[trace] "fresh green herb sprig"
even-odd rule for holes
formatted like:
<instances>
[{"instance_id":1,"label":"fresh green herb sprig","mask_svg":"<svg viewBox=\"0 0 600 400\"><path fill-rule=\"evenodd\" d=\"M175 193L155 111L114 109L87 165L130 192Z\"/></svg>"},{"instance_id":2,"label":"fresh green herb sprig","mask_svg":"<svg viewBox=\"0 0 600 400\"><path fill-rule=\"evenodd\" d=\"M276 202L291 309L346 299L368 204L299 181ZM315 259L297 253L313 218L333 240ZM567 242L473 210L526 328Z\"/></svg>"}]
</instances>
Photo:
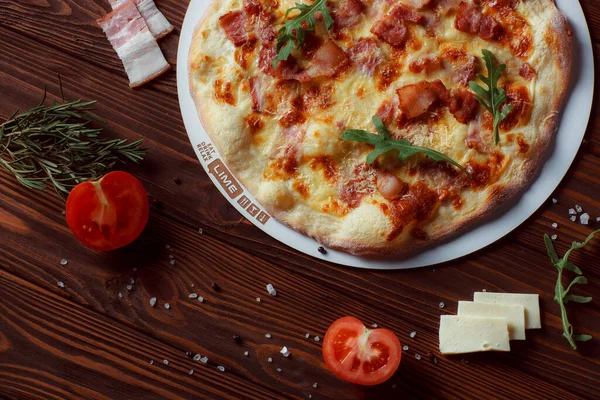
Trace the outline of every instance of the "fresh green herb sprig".
<instances>
[{"instance_id":1,"label":"fresh green herb sprig","mask_svg":"<svg viewBox=\"0 0 600 400\"><path fill-rule=\"evenodd\" d=\"M600 230L596 230L589 235L584 242L573 242L570 249L566 252L563 258L559 259L552 242L551 238L546 234L544 234L544 241L551 261L558 271L558 278L556 283L554 300L559 304L561 311L561 315L563 330L563 335L567 340L573 349L577 348L575 341L589 341L593 336L586 334L575 334L572 326L569 322L565 305L569 302L580 303L589 303L593 298L569 294L571 289L576 284L587 284L587 278L584 277L582 271L575 265L568 260L569 257L573 250L583 248ZM577 275L565 289L562 283L563 273L565 269L574 273Z\"/></svg>"},{"instance_id":2,"label":"fresh green herb sprig","mask_svg":"<svg viewBox=\"0 0 600 400\"><path fill-rule=\"evenodd\" d=\"M370 133L363 130L348 129L340 136L343 140L360 142L369 144L375 147L367 156L367 163L371 164L381 155L393 150L398 151L398 157L401 161L405 161L409 157L419 153L423 154L435 162L444 161L449 163L457 167L470 176L470 174L462 165L441 153L431 149L412 145L408 140L400 139L394 139L379 117L374 115L372 119L374 126L379 134Z\"/></svg>"},{"instance_id":3,"label":"fresh green herb sprig","mask_svg":"<svg viewBox=\"0 0 600 400\"><path fill-rule=\"evenodd\" d=\"M300 48L304 42L306 36L306 32L313 32L317 23L315 16L316 12L321 12L327 30L332 28L334 21L330 15L326 5L326 0L315 0L313 4L308 5L296 2L295 6L288 9L285 14L285 22L278 32L278 37L276 49L278 54L271 63L275 70L279 61L287 60L292 50ZM298 15L291 19L287 20L288 15L295 10L301 11Z\"/></svg>"},{"instance_id":4,"label":"fresh green herb sprig","mask_svg":"<svg viewBox=\"0 0 600 400\"><path fill-rule=\"evenodd\" d=\"M44 95L38 106L19 114L17 109L7 121L0 125L0 167L12 173L22 185L30 189L44 190L47 184L51 184L59 195L64 199L75 185L83 181L97 179L112 169L116 162L128 160L136 163L143 159L147 149L141 148L142 140L130 142L125 139L106 139L101 136L102 129L90 127L90 122L94 120L105 122L90 112L94 109L95 100L86 102L79 100L58 103L53 101L51 105L45 105L46 89Z\"/></svg>"},{"instance_id":5,"label":"fresh green herb sprig","mask_svg":"<svg viewBox=\"0 0 600 400\"><path fill-rule=\"evenodd\" d=\"M469 82L470 87L476 93L476 98L482 106L490 112L493 118L494 124L494 143L498 144L500 140L499 131L499 123L504 120L514 107L513 105L508 105L503 108L501 106L508 100L504 89L498 87L498 82L507 65L503 64L497 65L494 55L489 50L485 49L482 52L488 73L487 77L481 74L476 75L482 82L487 85L487 90L474 81Z\"/></svg>"}]
</instances>

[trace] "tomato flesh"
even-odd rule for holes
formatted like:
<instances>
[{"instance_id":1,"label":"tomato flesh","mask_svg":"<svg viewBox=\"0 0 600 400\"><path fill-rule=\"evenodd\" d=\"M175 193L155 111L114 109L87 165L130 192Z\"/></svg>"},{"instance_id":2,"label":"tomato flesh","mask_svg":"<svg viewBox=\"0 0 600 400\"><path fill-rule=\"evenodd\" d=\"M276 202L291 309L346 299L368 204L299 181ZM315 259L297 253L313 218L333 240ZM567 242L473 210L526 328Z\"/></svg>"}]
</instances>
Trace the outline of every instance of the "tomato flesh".
<instances>
[{"instance_id":1,"label":"tomato flesh","mask_svg":"<svg viewBox=\"0 0 600 400\"><path fill-rule=\"evenodd\" d=\"M323 357L328 367L337 377L353 383L364 385L374 385L384 382L394 374L400 364L401 356L401 346L397 337L390 331L386 329L379 329L371 330L365 327L359 319L352 317L343 317L334 322L329 328L325 336L323 346Z\"/></svg>"},{"instance_id":2,"label":"tomato flesh","mask_svg":"<svg viewBox=\"0 0 600 400\"><path fill-rule=\"evenodd\" d=\"M148 221L149 209L147 194L142 184L133 175L120 171L114 171L106 175L97 181L90 181L81 183L73 188L67 200L66 211L67 222L72 232L83 244L92 249L100 251L110 251L124 246L130 243L140 235Z\"/></svg>"}]
</instances>

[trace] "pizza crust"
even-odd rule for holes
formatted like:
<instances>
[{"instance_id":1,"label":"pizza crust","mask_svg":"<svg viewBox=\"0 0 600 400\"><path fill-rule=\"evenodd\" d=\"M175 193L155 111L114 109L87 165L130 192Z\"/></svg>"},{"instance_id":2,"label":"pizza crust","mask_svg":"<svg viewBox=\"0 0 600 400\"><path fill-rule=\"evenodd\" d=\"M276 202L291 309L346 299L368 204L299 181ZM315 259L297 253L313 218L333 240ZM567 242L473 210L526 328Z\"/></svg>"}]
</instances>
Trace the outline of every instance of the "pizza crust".
<instances>
[{"instance_id":1,"label":"pizza crust","mask_svg":"<svg viewBox=\"0 0 600 400\"><path fill-rule=\"evenodd\" d=\"M511 176L503 182L493 184L475 194L476 209L467 215L452 216L448 221L435 214L431 219L431 227L425 240L416 240L409 235L414 224L406 226L401 234L393 241L386 241L383 234L391 229L389 220L374 206L365 202L340 219L312 208L300 199L287 182L271 182L264 178L263 173L268 167L270 159L255 145L243 124L244 112L239 110L248 110L248 94L244 95L241 82L235 97L236 105L217 105L211 93L208 81L214 81L214 76L206 75L201 57L206 55L206 48L201 45L205 40L213 40L205 37L207 30L212 29L218 16L241 5L240 1L217 0L213 3L195 29L189 60L191 93L203 126L211 137L228 166L269 213L281 222L302 233L315 239L327 247L363 256L383 256L404 257L426 247L459 234L487 216L513 198L534 179L546 156L547 150L557 129L561 109L568 87L571 69L571 35L566 17L555 7L553 0L538 1L535 5L543 11L539 16L545 23L535 23L533 55L529 59L539 59L537 66L538 75L533 93L533 109L530 124L539 127L535 141L529 149L527 158L521 162L517 170L509 170ZM222 47L216 53L224 58L223 66L232 60L227 54L234 51L234 46L223 36L213 47ZM536 101L540 96L551 101Z\"/></svg>"}]
</instances>

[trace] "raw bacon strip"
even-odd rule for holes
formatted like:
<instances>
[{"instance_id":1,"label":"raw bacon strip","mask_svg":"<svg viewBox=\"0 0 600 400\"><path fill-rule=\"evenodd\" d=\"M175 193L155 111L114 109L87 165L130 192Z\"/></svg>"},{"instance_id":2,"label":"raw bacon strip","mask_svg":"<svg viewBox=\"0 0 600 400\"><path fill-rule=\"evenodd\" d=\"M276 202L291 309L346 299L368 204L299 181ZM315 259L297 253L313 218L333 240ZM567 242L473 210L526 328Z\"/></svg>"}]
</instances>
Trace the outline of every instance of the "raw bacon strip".
<instances>
[{"instance_id":1,"label":"raw bacon strip","mask_svg":"<svg viewBox=\"0 0 600 400\"><path fill-rule=\"evenodd\" d=\"M473 34L476 34L483 39L488 40L495 40L500 36L501 30L501 26L493 17L484 15L478 7L472 4L462 1L459 7L455 22L455 27L460 31Z\"/></svg>"},{"instance_id":2,"label":"raw bacon strip","mask_svg":"<svg viewBox=\"0 0 600 400\"><path fill-rule=\"evenodd\" d=\"M172 31L173 27L162 13L158 9L155 4L154 0L133 0L137 7L139 12L145 21L148 28L154 37L158 39L163 37ZM109 0L112 9L114 10L126 3L133 1L131 0Z\"/></svg>"},{"instance_id":3,"label":"raw bacon strip","mask_svg":"<svg viewBox=\"0 0 600 400\"><path fill-rule=\"evenodd\" d=\"M425 113L437 102L441 100L446 101L448 96L446 86L439 80L431 82L423 81L405 86L397 90L399 102L399 108L405 116L409 119L415 118Z\"/></svg>"},{"instance_id":4,"label":"raw bacon strip","mask_svg":"<svg viewBox=\"0 0 600 400\"><path fill-rule=\"evenodd\" d=\"M164 57L155 39L148 29L146 23L133 2L129 2L117 8L103 18L97 21L105 33L122 62L130 81L130 87L137 87L155 78L170 69L170 65Z\"/></svg>"},{"instance_id":5,"label":"raw bacon strip","mask_svg":"<svg viewBox=\"0 0 600 400\"><path fill-rule=\"evenodd\" d=\"M238 47L245 43L248 39L246 28L246 15L243 11L239 10L235 10L227 13L220 17L219 22L221 26L225 31L227 37L233 42L236 47Z\"/></svg>"}]
</instances>

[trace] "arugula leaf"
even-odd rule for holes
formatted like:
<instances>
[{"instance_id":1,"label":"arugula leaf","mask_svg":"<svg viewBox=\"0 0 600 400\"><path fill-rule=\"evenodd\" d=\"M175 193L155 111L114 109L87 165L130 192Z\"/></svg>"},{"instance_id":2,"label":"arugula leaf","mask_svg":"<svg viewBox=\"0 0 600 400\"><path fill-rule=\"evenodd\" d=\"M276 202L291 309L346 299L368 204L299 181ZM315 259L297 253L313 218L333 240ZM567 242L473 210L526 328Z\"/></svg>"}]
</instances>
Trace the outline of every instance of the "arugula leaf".
<instances>
[{"instance_id":1,"label":"arugula leaf","mask_svg":"<svg viewBox=\"0 0 600 400\"><path fill-rule=\"evenodd\" d=\"M300 48L305 41L306 32L313 32L317 23L315 19L315 15L318 11L322 14L327 30L332 28L334 21L330 15L326 5L326 0L316 0L310 5L297 3L286 11L284 19L286 20L278 32L278 37L276 49L278 54L271 63L275 70L279 61L287 60L292 50ZM294 10L299 10L300 14L291 19L287 20L288 15Z\"/></svg>"},{"instance_id":2,"label":"arugula leaf","mask_svg":"<svg viewBox=\"0 0 600 400\"><path fill-rule=\"evenodd\" d=\"M573 250L580 249L584 247L596 234L600 233L600 229L591 233L584 242L573 242L570 249L566 252L563 258L559 259L553 245L552 241L548 235L544 233L544 239L549 257L552 263L558 270L558 278L555 287L555 293L554 300L560 305L563 330L563 335L567 340L573 349L577 348L575 341L586 341L592 338L589 334L574 334L572 325L569 323L565 306L568 302L581 303L587 303L591 301L593 297L588 297L568 294L574 284L588 284L587 278L582 275L582 271L568 260L568 258ZM570 283L566 289L562 284L562 276L565 269L573 272L578 275Z\"/></svg>"},{"instance_id":3,"label":"arugula leaf","mask_svg":"<svg viewBox=\"0 0 600 400\"><path fill-rule=\"evenodd\" d=\"M381 155L393 150L398 151L398 157L401 161L405 161L409 157L419 153L426 155L430 159L437 162L444 161L449 163L457 167L470 176L470 174L462 165L441 153L428 148L412 145L408 140L400 139L394 139L379 117L374 115L372 119L374 126L379 134L370 133L363 130L349 129L345 130L340 138L347 141L353 141L370 144L376 148L367 155L367 163L371 164Z\"/></svg>"},{"instance_id":4,"label":"arugula leaf","mask_svg":"<svg viewBox=\"0 0 600 400\"><path fill-rule=\"evenodd\" d=\"M488 73L487 77L481 74L476 75L482 82L487 85L487 90L474 81L469 82L471 89L475 92L478 102L491 113L494 121L494 143L498 144L500 140L499 131L499 125L513 109L514 105L508 105L501 110L501 106L508 100L504 89L498 87L498 82L507 65L503 64L497 65L494 55L488 49L483 49L482 52Z\"/></svg>"}]
</instances>

